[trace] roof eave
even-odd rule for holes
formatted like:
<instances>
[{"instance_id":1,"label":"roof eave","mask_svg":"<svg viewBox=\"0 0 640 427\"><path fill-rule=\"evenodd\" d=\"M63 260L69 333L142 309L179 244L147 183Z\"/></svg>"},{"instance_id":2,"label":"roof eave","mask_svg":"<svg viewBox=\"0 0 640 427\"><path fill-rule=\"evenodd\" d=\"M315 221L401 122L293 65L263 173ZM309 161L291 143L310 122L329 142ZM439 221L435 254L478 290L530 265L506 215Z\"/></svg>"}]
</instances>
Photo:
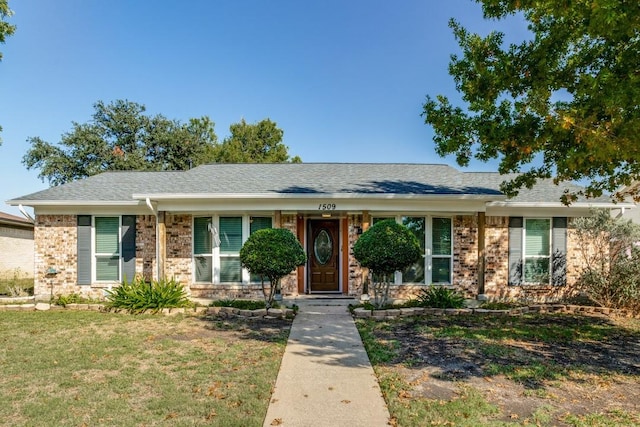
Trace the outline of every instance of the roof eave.
<instances>
[{"instance_id":1,"label":"roof eave","mask_svg":"<svg viewBox=\"0 0 640 427\"><path fill-rule=\"evenodd\" d=\"M520 202L500 201L488 202L487 207L506 207L529 208L597 208L607 208L611 209L622 208L634 208L636 204L625 202L620 202L616 203L612 202L576 202L567 206L560 202Z\"/></svg>"},{"instance_id":2,"label":"roof eave","mask_svg":"<svg viewBox=\"0 0 640 427\"><path fill-rule=\"evenodd\" d=\"M323 198L332 199L391 199L408 200L412 199L465 200L493 201L497 200L506 199L504 195L451 194L406 194L384 193L151 193L147 194L133 194L132 197L137 200L144 201L148 199L157 201L178 200L185 200L228 199L232 198L239 199L296 199L294 198L307 199Z\"/></svg>"}]
</instances>

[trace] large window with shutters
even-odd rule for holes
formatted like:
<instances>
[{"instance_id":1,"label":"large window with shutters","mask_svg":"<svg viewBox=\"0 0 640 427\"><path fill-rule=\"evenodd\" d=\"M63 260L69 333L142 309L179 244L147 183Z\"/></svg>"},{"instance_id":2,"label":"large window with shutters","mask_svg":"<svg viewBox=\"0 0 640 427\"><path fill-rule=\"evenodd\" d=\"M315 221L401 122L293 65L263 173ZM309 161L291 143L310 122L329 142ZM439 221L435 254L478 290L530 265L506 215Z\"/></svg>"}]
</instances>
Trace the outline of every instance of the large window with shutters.
<instances>
[{"instance_id":1,"label":"large window with shutters","mask_svg":"<svg viewBox=\"0 0 640 427\"><path fill-rule=\"evenodd\" d=\"M239 253L242 246L250 234L260 229L272 227L272 217L232 216L216 216L212 217L194 217L193 249L195 282L204 283L246 283L260 280L258 278L250 276L248 272L241 267Z\"/></svg>"},{"instance_id":2,"label":"large window with shutters","mask_svg":"<svg viewBox=\"0 0 640 427\"><path fill-rule=\"evenodd\" d=\"M121 282L125 280L130 281L134 278L136 259L136 215L106 216L77 215L77 284L82 285L90 285L94 283L106 283Z\"/></svg>"}]
</instances>

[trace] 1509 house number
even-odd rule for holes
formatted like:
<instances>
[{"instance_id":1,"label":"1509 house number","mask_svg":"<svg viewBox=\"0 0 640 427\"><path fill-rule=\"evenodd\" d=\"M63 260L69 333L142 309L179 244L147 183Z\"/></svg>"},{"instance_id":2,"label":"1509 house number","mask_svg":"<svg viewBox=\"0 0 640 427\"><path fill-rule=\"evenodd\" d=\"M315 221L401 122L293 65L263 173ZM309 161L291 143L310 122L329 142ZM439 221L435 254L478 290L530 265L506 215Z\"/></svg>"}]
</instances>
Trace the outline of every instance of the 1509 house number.
<instances>
[{"instance_id":1,"label":"1509 house number","mask_svg":"<svg viewBox=\"0 0 640 427\"><path fill-rule=\"evenodd\" d=\"M322 203L318 205L318 210L325 211L336 210L336 204L334 203Z\"/></svg>"}]
</instances>

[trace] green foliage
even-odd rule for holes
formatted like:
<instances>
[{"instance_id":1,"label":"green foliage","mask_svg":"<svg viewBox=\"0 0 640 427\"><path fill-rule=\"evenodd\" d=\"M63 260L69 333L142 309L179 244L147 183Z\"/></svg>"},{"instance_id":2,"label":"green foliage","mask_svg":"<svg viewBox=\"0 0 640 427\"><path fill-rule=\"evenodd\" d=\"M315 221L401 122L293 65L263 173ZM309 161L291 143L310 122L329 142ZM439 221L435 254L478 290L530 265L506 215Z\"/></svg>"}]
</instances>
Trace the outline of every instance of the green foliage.
<instances>
[{"instance_id":1,"label":"green foliage","mask_svg":"<svg viewBox=\"0 0 640 427\"><path fill-rule=\"evenodd\" d=\"M272 306L276 290L279 286L280 279L290 273L297 267L305 264L307 259L304 250L294 234L288 230L271 228L259 230L251 234L240 250L240 259L242 266L246 268L253 274L261 276L262 280L262 288L267 308ZM269 294L267 294L265 286L265 277L271 283Z\"/></svg>"},{"instance_id":2,"label":"green foliage","mask_svg":"<svg viewBox=\"0 0 640 427\"><path fill-rule=\"evenodd\" d=\"M13 15L13 11L9 8L7 0L0 0L0 43L4 44L7 37L13 35L17 26L11 25L5 20ZM2 52L0 52L0 60L2 60Z\"/></svg>"},{"instance_id":3,"label":"green foliage","mask_svg":"<svg viewBox=\"0 0 640 427\"><path fill-rule=\"evenodd\" d=\"M23 163L29 169L36 168L40 169L39 177L48 180L50 184L57 185L94 175L107 170L145 170L149 171L184 170L213 160L213 151L217 140L214 130L214 124L207 116L196 119L190 119L187 124L174 120L170 120L161 115L151 116L144 114L146 110L144 105L125 100L118 100L109 104L99 101L94 104L94 115L89 123L81 124L74 122L72 131L62 135L61 140L56 146L37 137L28 138L31 147L23 158Z\"/></svg>"},{"instance_id":4,"label":"green foliage","mask_svg":"<svg viewBox=\"0 0 640 427\"><path fill-rule=\"evenodd\" d=\"M640 312L640 226L627 220L617 219L612 218L607 210L595 210L590 217L577 218L574 222L579 251L585 266L578 285L580 290L594 301L603 306L613 308L623 308Z\"/></svg>"},{"instance_id":5,"label":"green foliage","mask_svg":"<svg viewBox=\"0 0 640 427\"><path fill-rule=\"evenodd\" d=\"M51 300L52 304L61 306L65 307L70 304L88 304L101 303L102 301L93 298L89 298L76 293L72 293L65 295L58 295Z\"/></svg>"},{"instance_id":6,"label":"green foliage","mask_svg":"<svg viewBox=\"0 0 640 427\"><path fill-rule=\"evenodd\" d=\"M215 307L231 307L246 310L253 310L266 308L266 303L263 301L243 300L226 299L212 301L210 306Z\"/></svg>"},{"instance_id":7,"label":"green foliage","mask_svg":"<svg viewBox=\"0 0 640 427\"><path fill-rule=\"evenodd\" d=\"M34 281L33 277L27 277L27 274L22 272L19 267L17 268L9 274L3 277L0 277L0 295L7 295L11 297L19 297L33 295L34 287Z\"/></svg>"},{"instance_id":8,"label":"green foliage","mask_svg":"<svg viewBox=\"0 0 640 427\"><path fill-rule=\"evenodd\" d=\"M282 143L283 136L284 132L277 127L276 123L269 119L265 119L255 124L247 124L243 118L240 123L232 124L230 127L231 136L225 139L222 144L217 147L215 151L215 158L218 163L282 163L287 162L300 163L301 159L297 156L290 158L288 151L288 147Z\"/></svg>"},{"instance_id":9,"label":"green foliage","mask_svg":"<svg viewBox=\"0 0 640 427\"><path fill-rule=\"evenodd\" d=\"M123 309L133 313L139 313L147 311L157 312L164 308L172 308L187 307L192 305L188 298L182 285L173 279L156 281L149 283L140 277L136 277L132 282L124 282L119 286L111 290L107 290L107 302L106 307L116 309Z\"/></svg>"},{"instance_id":10,"label":"green foliage","mask_svg":"<svg viewBox=\"0 0 640 427\"><path fill-rule=\"evenodd\" d=\"M413 233L405 226L397 223L393 219L379 221L362 234L354 245L353 250L354 256L363 267L370 269L374 280L372 287L374 292L374 304L378 307L384 306L387 302L390 282L395 271L402 270L420 259L422 253L419 242Z\"/></svg>"},{"instance_id":11,"label":"green foliage","mask_svg":"<svg viewBox=\"0 0 640 427\"><path fill-rule=\"evenodd\" d=\"M7 36L11 36L15 32L16 26L9 23L5 20L13 15L13 12L8 6L7 0L0 0L0 44L4 44ZM2 52L0 52L0 62L3 57ZM0 132L2 131L2 127L0 125ZM0 144L2 141L0 138Z\"/></svg>"},{"instance_id":12,"label":"green foliage","mask_svg":"<svg viewBox=\"0 0 640 427\"><path fill-rule=\"evenodd\" d=\"M423 307L440 308L464 308L464 297L455 290L441 286L436 286L434 285L422 290L418 298L418 305Z\"/></svg>"},{"instance_id":13,"label":"green foliage","mask_svg":"<svg viewBox=\"0 0 640 427\"><path fill-rule=\"evenodd\" d=\"M504 33L492 32L485 37L471 33L454 20L449 22L463 55L453 55L448 69L464 102L464 107L455 106L446 96L427 97L423 112L425 122L434 128L437 153L443 156L455 153L459 165L467 165L472 157L482 160L499 159L500 173L525 172L503 184L502 190L511 196L524 186L530 187L537 179L553 178L558 182L588 179L586 190L569 192L563 196L564 203L572 202L581 192L590 197L611 192L622 198L621 188L640 178L640 153L637 149L637 136L640 132L640 76L638 70L638 53L640 49L640 6L638 2L615 0L597 3L585 1L559 3L553 0L476 0L482 4L485 19L499 20L514 15L527 21L531 37L516 44L504 45Z\"/></svg>"}]
</instances>

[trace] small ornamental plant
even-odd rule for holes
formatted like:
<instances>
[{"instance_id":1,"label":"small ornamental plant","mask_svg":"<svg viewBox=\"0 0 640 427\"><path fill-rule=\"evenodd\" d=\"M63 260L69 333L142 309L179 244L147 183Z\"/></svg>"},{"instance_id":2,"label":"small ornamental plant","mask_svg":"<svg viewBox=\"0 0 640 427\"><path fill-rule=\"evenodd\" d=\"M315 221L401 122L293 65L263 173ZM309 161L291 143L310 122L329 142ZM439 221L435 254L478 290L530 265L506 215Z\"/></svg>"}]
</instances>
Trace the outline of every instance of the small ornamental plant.
<instances>
[{"instance_id":1,"label":"small ornamental plant","mask_svg":"<svg viewBox=\"0 0 640 427\"><path fill-rule=\"evenodd\" d=\"M143 277L137 276L132 282L124 282L119 286L111 290L106 290L106 307L112 309L121 309L129 311L131 313L158 312L165 308L175 308L188 307L192 305L183 286L177 281L173 279L163 279L158 281L146 282Z\"/></svg>"},{"instance_id":2,"label":"small ornamental plant","mask_svg":"<svg viewBox=\"0 0 640 427\"><path fill-rule=\"evenodd\" d=\"M251 234L240 250L240 259L242 266L254 275L260 276L263 294L267 308L272 307L275 294L280 285L280 280L298 267L304 265L307 259L305 252L295 235L286 229L269 228L259 230ZM270 283L269 293L266 289L265 280Z\"/></svg>"},{"instance_id":3,"label":"small ornamental plant","mask_svg":"<svg viewBox=\"0 0 640 427\"><path fill-rule=\"evenodd\" d=\"M377 308L384 307L387 303L390 284L395 272L405 269L420 259L422 252L416 236L405 226L391 219L378 222L362 234L353 247L354 256L362 266L370 269L373 279L372 288L374 295L374 304Z\"/></svg>"}]
</instances>

